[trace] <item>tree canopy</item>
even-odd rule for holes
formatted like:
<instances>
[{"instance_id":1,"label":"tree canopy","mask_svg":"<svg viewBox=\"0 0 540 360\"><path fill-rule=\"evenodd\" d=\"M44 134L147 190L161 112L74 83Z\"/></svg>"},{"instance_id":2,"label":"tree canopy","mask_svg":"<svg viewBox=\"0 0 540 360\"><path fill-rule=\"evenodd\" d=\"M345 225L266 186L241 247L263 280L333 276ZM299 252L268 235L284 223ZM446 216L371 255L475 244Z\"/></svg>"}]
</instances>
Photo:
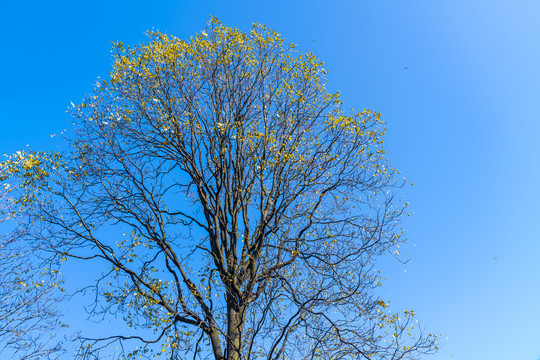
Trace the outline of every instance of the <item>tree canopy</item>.
<instances>
[{"instance_id":1,"label":"tree canopy","mask_svg":"<svg viewBox=\"0 0 540 360\"><path fill-rule=\"evenodd\" d=\"M236 360L273 359L413 359L435 350L435 337L424 334L413 319L414 312L388 313L388 303L376 296L381 276L374 266L378 257L391 254L403 241L399 220L406 205L395 200L394 190L402 185L398 172L389 165L382 146L385 129L378 112L346 110L339 94L326 91L324 64L311 53L300 54L277 33L257 23L247 32L225 26L213 17L204 31L187 41L155 31L148 33L148 43L130 47L117 42L113 48L113 68L108 78L98 82L93 93L72 109L74 132L67 139L67 150L60 154L24 152L4 163L3 181L18 184L14 202L21 207L25 239L44 254L57 272L64 260L96 263L94 282L85 285L94 288L93 312L98 318L120 316L126 325L98 338L88 338L82 333L79 358L147 358Z\"/></svg>"},{"instance_id":2,"label":"tree canopy","mask_svg":"<svg viewBox=\"0 0 540 360\"><path fill-rule=\"evenodd\" d=\"M25 234L23 226L14 230L10 224L20 213L22 202L14 204L10 196L13 188L10 183L4 183L0 192L0 224L2 231L0 235L0 308L0 353L9 354L17 353L20 359L46 359L53 358L61 352L62 348L59 339L54 336L54 330L61 325L57 301L62 299L62 295L55 291L64 282L58 272L47 268L47 261L43 261L24 240ZM0 179L8 169L0 164Z\"/></svg>"}]
</instances>

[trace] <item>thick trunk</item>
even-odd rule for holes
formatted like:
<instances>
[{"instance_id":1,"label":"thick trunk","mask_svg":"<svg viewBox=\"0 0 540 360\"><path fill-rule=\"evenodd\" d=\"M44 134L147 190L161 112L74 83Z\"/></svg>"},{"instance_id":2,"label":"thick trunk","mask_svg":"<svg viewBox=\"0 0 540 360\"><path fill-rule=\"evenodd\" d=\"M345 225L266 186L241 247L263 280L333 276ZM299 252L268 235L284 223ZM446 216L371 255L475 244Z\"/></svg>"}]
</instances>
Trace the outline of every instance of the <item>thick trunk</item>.
<instances>
[{"instance_id":1,"label":"thick trunk","mask_svg":"<svg viewBox=\"0 0 540 360\"><path fill-rule=\"evenodd\" d=\"M241 360L241 343L244 324L244 311L239 310L233 306L228 306L228 326L227 349L227 360Z\"/></svg>"}]
</instances>

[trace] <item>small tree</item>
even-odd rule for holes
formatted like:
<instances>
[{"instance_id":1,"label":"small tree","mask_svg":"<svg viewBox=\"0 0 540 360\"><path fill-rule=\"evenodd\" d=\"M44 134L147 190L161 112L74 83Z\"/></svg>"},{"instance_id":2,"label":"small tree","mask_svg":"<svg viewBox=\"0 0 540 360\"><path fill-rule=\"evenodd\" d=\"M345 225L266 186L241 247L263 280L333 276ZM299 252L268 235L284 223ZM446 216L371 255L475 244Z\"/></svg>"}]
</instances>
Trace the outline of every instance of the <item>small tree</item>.
<instances>
[{"instance_id":1,"label":"small tree","mask_svg":"<svg viewBox=\"0 0 540 360\"><path fill-rule=\"evenodd\" d=\"M76 127L67 151L61 157L43 154L27 154L9 164L12 178L22 177L28 180L19 198L28 203L27 220L34 243L55 253L54 259L77 259L108 264L109 271L96 275L96 314L121 314L131 332L116 333L94 339L83 338L80 357L105 357L104 349L114 341L122 352L119 357L161 355L169 359L212 358L217 360L290 359L414 359L435 349L434 338L412 327L412 311L391 315L374 291L380 284L374 261L402 242L398 222L404 207L394 200L392 188L400 186L396 171L388 166L382 146L385 129L378 113L368 110L346 112L338 95L326 92L323 65L312 53L300 55L278 34L256 23L248 34L225 26L213 18L204 32L188 41L151 31L147 44L129 48L118 42L114 47L114 65L109 80L99 82L93 94L73 109ZM42 160L28 166L28 156Z\"/></svg>"},{"instance_id":2,"label":"small tree","mask_svg":"<svg viewBox=\"0 0 540 360\"><path fill-rule=\"evenodd\" d=\"M0 225L3 231L0 236L0 353L9 354L21 360L34 359L50 359L55 358L61 353L62 347L53 334L54 329L61 324L58 320L59 310L55 303L62 297L56 290L62 281L57 273L43 268L45 263L35 256L34 249L24 241L24 233L21 228L10 231L10 222L15 220L21 210L20 203L15 205L10 197L10 193L14 188L8 183L0 184ZM0 163L0 180L4 178L7 168Z\"/></svg>"}]
</instances>

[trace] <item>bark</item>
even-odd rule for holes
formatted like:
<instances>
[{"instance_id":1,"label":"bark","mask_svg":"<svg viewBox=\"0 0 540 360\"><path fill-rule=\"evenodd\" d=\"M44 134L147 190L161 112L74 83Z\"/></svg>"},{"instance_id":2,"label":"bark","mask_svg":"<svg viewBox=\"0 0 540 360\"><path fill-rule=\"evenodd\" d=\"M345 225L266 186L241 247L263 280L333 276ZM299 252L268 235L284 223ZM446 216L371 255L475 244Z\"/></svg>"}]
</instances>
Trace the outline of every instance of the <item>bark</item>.
<instances>
[{"instance_id":1,"label":"bark","mask_svg":"<svg viewBox=\"0 0 540 360\"><path fill-rule=\"evenodd\" d=\"M243 333L245 312L234 304L233 305L229 304L228 307L228 322L227 345L227 360L241 360L241 342Z\"/></svg>"},{"instance_id":2,"label":"bark","mask_svg":"<svg viewBox=\"0 0 540 360\"><path fill-rule=\"evenodd\" d=\"M212 329L208 334L208 335L210 339L215 360L225 360L222 350L220 342L218 333L216 330Z\"/></svg>"}]
</instances>

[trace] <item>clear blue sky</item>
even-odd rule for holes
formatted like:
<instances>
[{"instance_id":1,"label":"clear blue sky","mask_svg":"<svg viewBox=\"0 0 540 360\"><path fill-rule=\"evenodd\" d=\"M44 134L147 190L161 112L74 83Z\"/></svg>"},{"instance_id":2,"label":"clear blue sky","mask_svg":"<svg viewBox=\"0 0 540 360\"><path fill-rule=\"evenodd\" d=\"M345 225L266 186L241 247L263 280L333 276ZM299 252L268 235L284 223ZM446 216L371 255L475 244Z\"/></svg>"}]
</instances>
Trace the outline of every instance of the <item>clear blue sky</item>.
<instances>
[{"instance_id":1,"label":"clear blue sky","mask_svg":"<svg viewBox=\"0 0 540 360\"><path fill-rule=\"evenodd\" d=\"M379 110L388 124L387 150L396 167L417 184L404 192L415 213L406 222L411 262L404 266L393 262L381 264L388 279L383 290L395 308L414 308L427 329L443 334L445 346L432 360L540 360L540 218L540 2L536 0L405 0L215 1L3 1L0 11L1 54L0 59L0 154L14 152L29 144L35 149L51 149L56 140L49 137L71 127L65 111L70 101L77 102L89 91L98 76L105 77L110 69L110 42L118 40L130 45L145 40L144 31L153 28L185 38L202 30L210 13L228 25L247 30L252 22L265 23L304 50L310 49L325 62L331 90L340 90L349 107Z\"/></svg>"}]
</instances>

